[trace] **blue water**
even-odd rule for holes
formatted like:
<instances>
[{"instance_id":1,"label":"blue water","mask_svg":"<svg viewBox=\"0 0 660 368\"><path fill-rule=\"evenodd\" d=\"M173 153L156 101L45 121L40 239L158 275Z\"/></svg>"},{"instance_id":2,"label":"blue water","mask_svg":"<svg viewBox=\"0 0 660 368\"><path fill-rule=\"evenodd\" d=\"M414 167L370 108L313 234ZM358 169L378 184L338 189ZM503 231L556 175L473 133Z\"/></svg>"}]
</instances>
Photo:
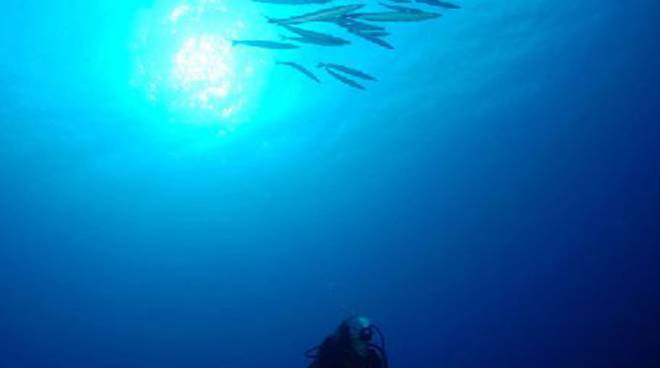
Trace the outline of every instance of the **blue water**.
<instances>
[{"instance_id":1,"label":"blue water","mask_svg":"<svg viewBox=\"0 0 660 368\"><path fill-rule=\"evenodd\" d=\"M278 38L281 31L267 24L262 16L284 16L318 7L278 7L238 0L60 2L32 0L4 2L0 19L0 281L0 367L306 367L302 351L316 344L350 313L366 313L385 330L392 367L651 367L657 365L660 299L658 234L660 169L658 3L653 1L456 0L463 8L444 12L442 19L390 26L393 51L354 38L348 47L279 51L227 46L230 39ZM378 82L365 82L367 92L349 88L314 66L320 61L343 63L376 75ZM279 60L300 62L318 74L322 84L274 63Z\"/></svg>"}]
</instances>

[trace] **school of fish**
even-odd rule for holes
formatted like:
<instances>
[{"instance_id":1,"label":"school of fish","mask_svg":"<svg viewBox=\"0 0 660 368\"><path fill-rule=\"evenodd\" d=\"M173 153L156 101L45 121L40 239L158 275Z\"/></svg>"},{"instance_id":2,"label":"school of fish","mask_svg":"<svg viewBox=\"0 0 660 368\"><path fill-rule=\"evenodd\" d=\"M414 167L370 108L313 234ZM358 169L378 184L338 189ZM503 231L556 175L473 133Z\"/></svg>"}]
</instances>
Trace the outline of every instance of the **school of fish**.
<instances>
[{"instance_id":1,"label":"school of fish","mask_svg":"<svg viewBox=\"0 0 660 368\"><path fill-rule=\"evenodd\" d=\"M318 10L296 15L286 18L267 18L268 22L290 34L282 37L281 41L265 40L233 40L231 44L277 50L295 50L305 45L312 45L326 47L335 47L349 45L351 41L338 36L303 28L305 24L316 22L330 23L363 40L387 49L395 49L385 38L391 34L381 23L394 22L416 22L438 18L443 15L437 10L448 10L461 8L457 4L440 0L381 0L377 4L379 11L365 11L367 4L354 4L325 7ZM334 63L319 62L317 67L325 71L328 75L347 86L365 91L364 81L377 81L373 76L354 68ZM252 0L253 2L293 6L300 5L321 5L331 3L335 0ZM293 61L277 61L276 64L287 67L298 72L317 83L322 82L311 69Z\"/></svg>"}]
</instances>

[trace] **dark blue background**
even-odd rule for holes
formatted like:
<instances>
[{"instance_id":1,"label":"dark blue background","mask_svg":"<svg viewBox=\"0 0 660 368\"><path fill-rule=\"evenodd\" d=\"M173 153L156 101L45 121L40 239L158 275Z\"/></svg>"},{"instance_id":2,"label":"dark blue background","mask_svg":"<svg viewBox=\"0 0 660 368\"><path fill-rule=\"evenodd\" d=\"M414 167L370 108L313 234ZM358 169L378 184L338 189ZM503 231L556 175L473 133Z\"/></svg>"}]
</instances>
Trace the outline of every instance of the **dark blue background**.
<instances>
[{"instance_id":1,"label":"dark blue background","mask_svg":"<svg viewBox=\"0 0 660 368\"><path fill-rule=\"evenodd\" d=\"M92 143L78 144L26 132L46 130L75 118L82 127L90 118L50 113L48 106L26 103L16 82L20 67L5 59L0 158L0 367L303 367L303 350L317 343L351 312L366 313L386 332L392 367L654 367L658 362L660 279L658 236L660 168L658 5L650 0L613 5L618 13L594 34L574 34L572 39L553 43L526 63L503 74L512 86L493 85L459 104L466 114L454 113L452 129L438 127L444 112L434 108L412 109L402 124L381 113L368 129L357 129L320 152L309 149L308 158L270 167L253 162L226 167L222 176L214 172L214 159L146 160L123 158L121 169L100 173L93 157L114 147L138 145L140 139L132 129L85 128L95 133ZM498 94L528 79L544 79L536 93L520 93L516 99L498 100ZM52 94L50 104L69 97ZM471 112L490 102L484 114ZM18 61L29 51L16 50ZM5 43L5 51L18 45Z\"/></svg>"}]
</instances>

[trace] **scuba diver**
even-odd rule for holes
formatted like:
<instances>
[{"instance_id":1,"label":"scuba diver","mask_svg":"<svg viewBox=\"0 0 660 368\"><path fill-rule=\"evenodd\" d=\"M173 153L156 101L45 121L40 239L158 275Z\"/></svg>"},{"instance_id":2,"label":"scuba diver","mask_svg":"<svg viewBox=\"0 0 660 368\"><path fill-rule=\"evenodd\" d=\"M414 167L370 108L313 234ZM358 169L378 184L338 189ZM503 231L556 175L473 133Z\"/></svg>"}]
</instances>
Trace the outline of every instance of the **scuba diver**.
<instances>
[{"instance_id":1,"label":"scuba diver","mask_svg":"<svg viewBox=\"0 0 660 368\"><path fill-rule=\"evenodd\" d=\"M325 338L322 344L306 351L305 356L313 360L307 368L388 368L388 362L385 350L384 336L378 327L370 323L367 318L360 316L353 316L343 321L338 327L335 333ZM374 334L378 334L379 344L372 342Z\"/></svg>"}]
</instances>

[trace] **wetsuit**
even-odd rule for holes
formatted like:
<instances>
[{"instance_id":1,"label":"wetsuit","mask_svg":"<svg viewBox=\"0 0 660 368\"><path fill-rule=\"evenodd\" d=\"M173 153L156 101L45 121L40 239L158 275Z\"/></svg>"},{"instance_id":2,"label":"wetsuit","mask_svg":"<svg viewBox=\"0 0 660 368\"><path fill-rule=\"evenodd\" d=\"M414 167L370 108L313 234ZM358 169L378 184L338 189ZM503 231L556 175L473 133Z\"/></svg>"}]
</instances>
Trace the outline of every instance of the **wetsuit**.
<instances>
[{"instance_id":1,"label":"wetsuit","mask_svg":"<svg viewBox=\"0 0 660 368\"><path fill-rule=\"evenodd\" d=\"M315 360L310 364L308 368L385 368L383 360L376 349L369 347L365 356L358 354L352 347L348 339L340 338L336 336L330 336L325 339L323 343L319 346Z\"/></svg>"}]
</instances>

